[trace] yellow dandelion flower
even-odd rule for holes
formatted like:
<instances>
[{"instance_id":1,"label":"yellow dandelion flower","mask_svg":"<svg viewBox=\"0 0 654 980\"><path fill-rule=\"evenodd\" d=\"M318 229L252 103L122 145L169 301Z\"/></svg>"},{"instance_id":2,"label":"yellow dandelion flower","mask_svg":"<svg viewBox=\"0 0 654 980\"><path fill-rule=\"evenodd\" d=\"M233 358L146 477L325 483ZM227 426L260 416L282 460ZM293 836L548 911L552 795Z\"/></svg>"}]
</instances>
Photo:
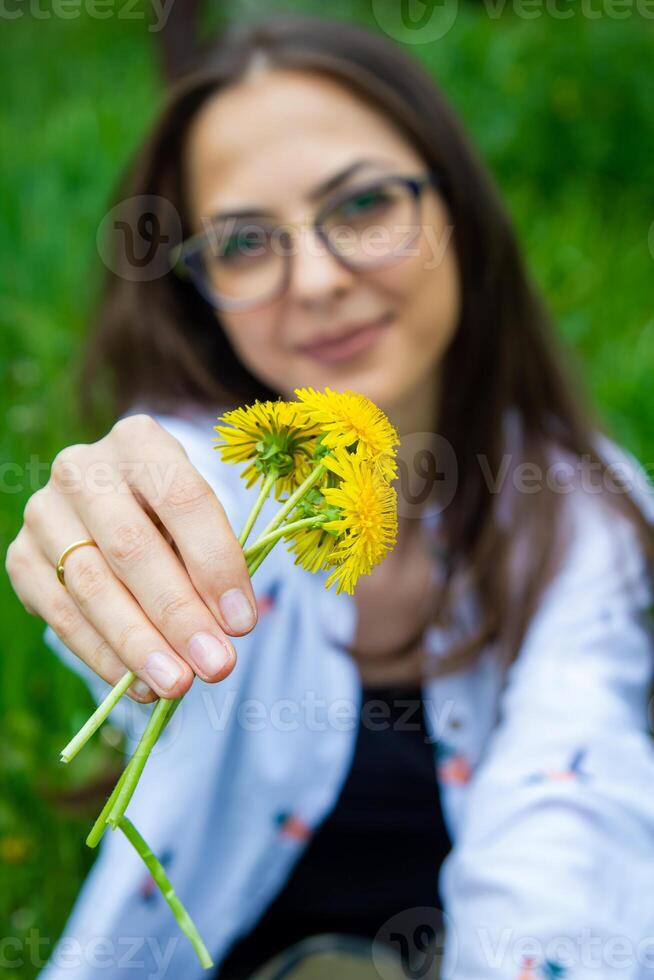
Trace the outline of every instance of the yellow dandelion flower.
<instances>
[{"instance_id":1,"label":"yellow dandelion flower","mask_svg":"<svg viewBox=\"0 0 654 980\"><path fill-rule=\"evenodd\" d=\"M395 460L396 447L399 443L399 435L381 409L365 396L348 390L341 394L326 387L323 393L310 387L294 389L300 403L299 411L309 424L318 425L323 432L322 443L331 449L356 445L356 453L361 457L372 459L387 479L393 479L398 475Z\"/></svg>"},{"instance_id":2,"label":"yellow dandelion flower","mask_svg":"<svg viewBox=\"0 0 654 980\"><path fill-rule=\"evenodd\" d=\"M328 505L338 509L339 517L325 522L324 529L338 533L336 544L327 557L327 567L336 566L325 583L327 588L336 583L338 593L344 590L352 594L359 576L368 574L394 547L397 535L397 494L371 461L341 448L324 458L324 466L341 478L338 487L326 487L321 491Z\"/></svg>"},{"instance_id":3,"label":"yellow dandelion flower","mask_svg":"<svg viewBox=\"0 0 654 980\"><path fill-rule=\"evenodd\" d=\"M255 402L251 405L234 409L223 414L219 420L226 424L213 426L223 439L217 439L214 448L220 450L223 461L233 463L250 462L241 474L248 488L274 470L277 475L274 492L278 500L284 492L292 493L303 481L315 466L314 455L320 430L297 412L296 402L280 401Z\"/></svg>"}]
</instances>

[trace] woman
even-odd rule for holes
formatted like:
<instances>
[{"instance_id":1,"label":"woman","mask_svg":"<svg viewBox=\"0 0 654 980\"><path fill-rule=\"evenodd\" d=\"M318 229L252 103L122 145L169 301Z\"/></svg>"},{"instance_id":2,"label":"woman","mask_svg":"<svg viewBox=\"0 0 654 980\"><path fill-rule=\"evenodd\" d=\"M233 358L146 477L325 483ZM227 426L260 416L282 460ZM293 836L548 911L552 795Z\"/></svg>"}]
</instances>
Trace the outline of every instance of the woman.
<instances>
[{"instance_id":1,"label":"woman","mask_svg":"<svg viewBox=\"0 0 654 980\"><path fill-rule=\"evenodd\" d=\"M33 494L6 562L13 586L26 609L47 621L47 643L86 677L99 698L129 667L139 675L120 719L132 739L133 704L187 694L169 732L146 770L130 812L155 851L166 856L171 877L226 978L249 976L263 961L308 935L338 932L397 947L413 976L435 975L427 938L444 929L442 976L481 980L486 977L644 975L654 916L643 899L654 851L653 761L647 715L653 645L645 611L652 601L652 497L637 463L601 434L561 366L546 315L525 274L513 233L494 189L433 82L387 40L341 22L281 17L231 34L209 50L202 66L175 89L128 175L107 290L87 360L86 391L108 377L120 420L97 443L66 447L55 459L48 488ZM250 583L236 535L252 502L237 473L209 451L216 417L229 406L325 386L364 393L385 410L403 438L397 548L350 596L324 590L324 577L303 572L281 546L274 550ZM193 953L118 835L108 835L44 976L201 976ZM165 256L176 259L176 269L141 275L126 244L145 203ZM66 546L84 538L96 544L69 552L63 589L53 573ZM437 468L416 486L435 448Z\"/></svg>"}]
</instances>

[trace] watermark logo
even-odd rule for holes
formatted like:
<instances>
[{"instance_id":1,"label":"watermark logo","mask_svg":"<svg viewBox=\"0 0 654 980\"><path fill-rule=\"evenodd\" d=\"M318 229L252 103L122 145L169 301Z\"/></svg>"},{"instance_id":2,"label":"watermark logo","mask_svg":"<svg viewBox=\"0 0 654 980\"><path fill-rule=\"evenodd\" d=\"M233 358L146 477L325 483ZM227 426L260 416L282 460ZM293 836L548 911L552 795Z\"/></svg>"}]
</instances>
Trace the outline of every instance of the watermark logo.
<instances>
[{"instance_id":1,"label":"watermark logo","mask_svg":"<svg viewBox=\"0 0 654 980\"><path fill-rule=\"evenodd\" d=\"M130 281L143 282L161 278L171 270L171 248L181 237L181 220L175 208L167 199L152 195L142 195L129 198L118 203L101 221L97 234L97 248L102 261L114 274Z\"/></svg>"},{"instance_id":2,"label":"watermark logo","mask_svg":"<svg viewBox=\"0 0 654 980\"><path fill-rule=\"evenodd\" d=\"M442 38L452 29L458 14L458 0L373 0L372 5L373 14L380 28L392 38L406 44L429 44Z\"/></svg>"},{"instance_id":3,"label":"watermark logo","mask_svg":"<svg viewBox=\"0 0 654 980\"><path fill-rule=\"evenodd\" d=\"M447 980L453 975L452 971L457 958L456 933L451 929L447 929L448 957L444 973L444 946L447 917L438 907L415 907L403 910L387 920L375 936L372 948L373 963L382 980L396 980L397 974L388 956L389 948L395 951L402 965L402 975L413 980Z\"/></svg>"},{"instance_id":4,"label":"watermark logo","mask_svg":"<svg viewBox=\"0 0 654 980\"><path fill-rule=\"evenodd\" d=\"M456 455L452 446L448 440L433 432L415 432L402 437L397 457L398 473L398 516L406 518L423 518L437 515L447 508L454 498L458 481L458 468Z\"/></svg>"}]
</instances>

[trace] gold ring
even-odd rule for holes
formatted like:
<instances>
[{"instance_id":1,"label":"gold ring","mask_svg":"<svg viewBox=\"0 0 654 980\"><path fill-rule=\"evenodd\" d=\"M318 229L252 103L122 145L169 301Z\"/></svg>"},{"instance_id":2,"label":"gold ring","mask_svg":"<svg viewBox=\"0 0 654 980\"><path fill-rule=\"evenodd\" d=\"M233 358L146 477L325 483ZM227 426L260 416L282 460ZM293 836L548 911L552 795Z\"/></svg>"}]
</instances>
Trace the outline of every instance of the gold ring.
<instances>
[{"instance_id":1,"label":"gold ring","mask_svg":"<svg viewBox=\"0 0 654 980\"><path fill-rule=\"evenodd\" d=\"M56 569L57 576L61 584L65 586L64 573L64 562L66 557L75 549L84 545L97 545L95 541L91 539L84 539L75 542L68 546L62 553L57 564Z\"/></svg>"}]
</instances>

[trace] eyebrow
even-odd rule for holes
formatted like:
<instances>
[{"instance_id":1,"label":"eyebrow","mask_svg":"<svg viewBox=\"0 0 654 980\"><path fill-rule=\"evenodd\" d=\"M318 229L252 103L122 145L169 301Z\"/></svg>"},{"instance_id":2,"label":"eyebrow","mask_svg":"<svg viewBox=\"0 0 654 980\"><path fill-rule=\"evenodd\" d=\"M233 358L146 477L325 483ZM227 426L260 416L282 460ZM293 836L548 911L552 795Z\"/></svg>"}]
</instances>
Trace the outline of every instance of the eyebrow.
<instances>
[{"instance_id":1,"label":"eyebrow","mask_svg":"<svg viewBox=\"0 0 654 980\"><path fill-rule=\"evenodd\" d=\"M322 182L310 191L307 196L309 201L314 203L344 183L361 170L366 168L382 166L389 167L388 161L371 159L361 159L351 164ZM212 220L217 220L252 217L276 217L272 213L255 206L213 214Z\"/></svg>"}]
</instances>

